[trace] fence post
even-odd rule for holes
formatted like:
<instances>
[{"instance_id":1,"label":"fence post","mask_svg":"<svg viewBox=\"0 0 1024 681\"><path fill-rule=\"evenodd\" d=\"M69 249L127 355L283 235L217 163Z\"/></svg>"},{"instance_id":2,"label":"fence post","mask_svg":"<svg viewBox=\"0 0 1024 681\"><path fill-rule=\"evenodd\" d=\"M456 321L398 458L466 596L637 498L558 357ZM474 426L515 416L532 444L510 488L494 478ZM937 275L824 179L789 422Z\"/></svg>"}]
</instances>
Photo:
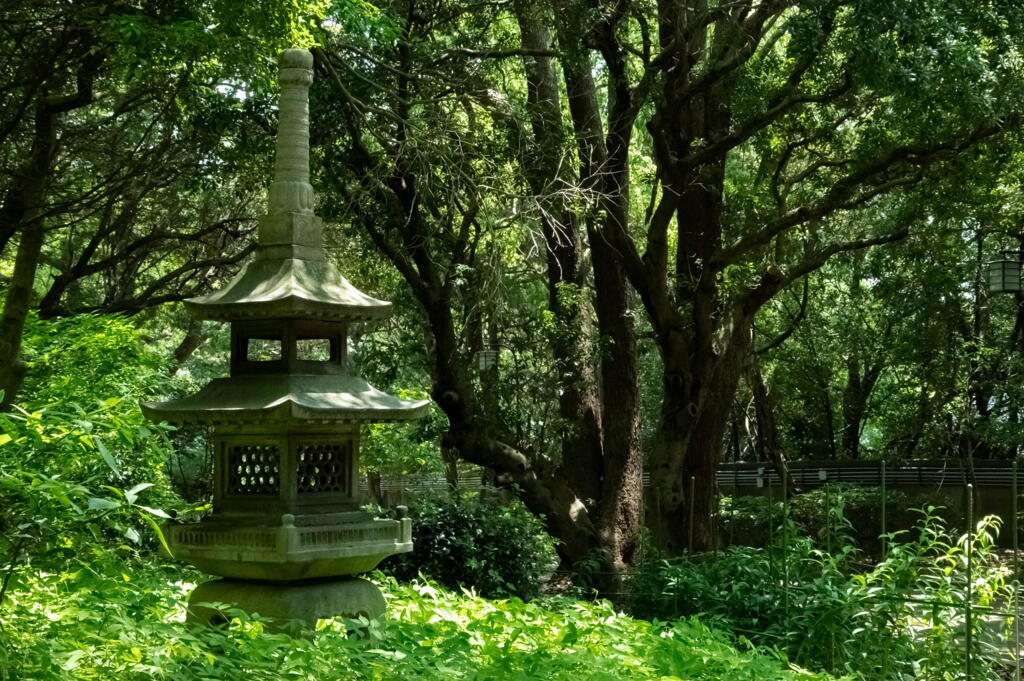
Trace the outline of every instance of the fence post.
<instances>
[{"instance_id":1,"label":"fence post","mask_svg":"<svg viewBox=\"0 0 1024 681\"><path fill-rule=\"evenodd\" d=\"M789 624L790 620L789 601L789 568L788 553L790 546L790 526L789 507L788 484L788 468L783 470L781 478L782 486L783 510L783 582L784 616L786 620L786 631L790 630Z\"/></svg>"},{"instance_id":2,"label":"fence post","mask_svg":"<svg viewBox=\"0 0 1024 681\"><path fill-rule=\"evenodd\" d=\"M831 556L832 550L832 512L831 491L830 486L826 484L824 487L824 503L825 505L824 514L826 525L826 547L827 551Z\"/></svg>"},{"instance_id":3,"label":"fence post","mask_svg":"<svg viewBox=\"0 0 1024 681\"><path fill-rule=\"evenodd\" d=\"M774 506L774 498L771 474L765 476L765 483L767 487L768 507L768 526L769 538L766 546L769 563L770 577L773 583L776 577L775 572L775 543Z\"/></svg>"},{"instance_id":4,"label":"fence post","mask_svg":"<svg viewBox=\"0 0 1024 681\"><path fill-rule=\"evenodd\" d=\"M885 460L881 461L881 557L884 562L887 554L887 540L886 536L887 532L887 468Z\"/></svg>"},{"instance_id":5,"label":"fence post","mask_svg":"<svg viewBox=\"0 0 1024 681\"><path fill-rule=\"evenodd\" d=\"M1018 461L1014 460L1012 467L1012 474L1011 491L1012 499L1011 503L1012 515L1011 525L1013 558L1013 601L1014 623L1014 680L1021 681L1020 656L1019 591L1020 584L1019 575L1019 556L1018 513Z\"/></svg>"},{"instance_id":6,"label":"fence post","mask_svg":"<svg viewBox=\"0 0 1024 681\"><path fill-rule=\"evenodd\" d=\"M966 674L967 681L972 681L973 677L973 621L972 602L973 560L974 507L973 496L973 485L969 483L966 485L967 501L967 524L965 539L966 559L965 620Z\"/></svg>"},{"instance_id":7,"label":"fence post","mask_svg":"<svg viewBox=\"0 0 1024 681\"><path fill-rule=\"evenodd\" d=\"M694 513L695 476L691 476L689 488L689 497L690 501L689 516L688 539L688 553L692 558L693 552Z\"/></svg>"},{"instance_id":8,"label":"fence post","mask_svg":"<svg viewBox=\"0 0 1024 681\"><path fill-rule=\"evenodd\" d=\"M661 508L660 497L660 490L658 485L652 483L652 489L654 496L654 509L657 544L660 548L664 546L664 539Z\"/></svg>"}]
</instances>

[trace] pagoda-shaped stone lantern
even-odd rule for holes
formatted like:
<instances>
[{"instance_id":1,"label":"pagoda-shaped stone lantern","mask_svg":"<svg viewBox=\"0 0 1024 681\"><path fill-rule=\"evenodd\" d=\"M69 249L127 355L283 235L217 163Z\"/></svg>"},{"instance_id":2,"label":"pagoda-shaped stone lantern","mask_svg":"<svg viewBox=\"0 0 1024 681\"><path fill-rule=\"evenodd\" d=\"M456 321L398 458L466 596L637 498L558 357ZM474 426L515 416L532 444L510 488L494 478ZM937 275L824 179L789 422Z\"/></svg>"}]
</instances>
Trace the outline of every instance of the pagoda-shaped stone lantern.
<instances>
[{"instance_id":1,"label":"pagoda-shaped stone lantern","mask_svg":"<svg viewBox=\"0 0 1024 681\"><path fill-rule=\"evenodd\" d=\"M150 419L211 426L215 457L213 513L195 524L170 524L166 536L174 556L222 579L200 584L190 598L190 619L208 621L216 612L198 604L221 601L270 617L315 620L335 616L377 615L385 606L377 587L354 576L373 569L385 556L412 550L410 519L378 519L360 509L357 476L360 424L410 420L422 415L428 403L403 400L379 391L351 373L346 350L349 324L386 318L392 305L355 289L325 256L321 220L315 216L308 157L308 90L313 78L311 53L291 48L280 55L281 98L274 178L269 191L269 212L259 223L258 249L253 260L224 289L185 302L191 313L201 319L223 321L231 324L230 377L217 379L192 396L142 407Z\"/></svg>"}]
</instances>

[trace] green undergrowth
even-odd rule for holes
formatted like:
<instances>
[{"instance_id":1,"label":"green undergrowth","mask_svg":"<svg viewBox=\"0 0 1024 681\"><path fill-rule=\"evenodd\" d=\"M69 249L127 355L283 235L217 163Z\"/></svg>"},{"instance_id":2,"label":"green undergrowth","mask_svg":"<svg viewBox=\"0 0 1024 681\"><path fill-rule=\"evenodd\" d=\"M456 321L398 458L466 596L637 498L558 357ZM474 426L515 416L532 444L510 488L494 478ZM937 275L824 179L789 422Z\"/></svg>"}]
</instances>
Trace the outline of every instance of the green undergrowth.
<instances>
[{"instance_id":1,"label":"green undergrowth","mask_svg":"<svg viewBox=\"0 0 1024 681\"><path fill-rule=\"evenodd\" d=\"M488 600L469 593L456 593L428 583L399 584L384 578L379 582L389 598L388 614L375 622L323 621L317 634L297 637L266 633L260 619L238 619L224 629L192 629L184 625L182 605L189 587L181 567L146 564L126 572L110 570L110 565L69 573L37 576L9 596L0 615L0 680L138 679L209 680L358 679L576 680L775 680L832 678L792 669L774 656L735 648L724 637L691 618L668 624L633 619L614 611L610 605L562 599L525 603L518 600Z\"/></svg>"}]
</instances>

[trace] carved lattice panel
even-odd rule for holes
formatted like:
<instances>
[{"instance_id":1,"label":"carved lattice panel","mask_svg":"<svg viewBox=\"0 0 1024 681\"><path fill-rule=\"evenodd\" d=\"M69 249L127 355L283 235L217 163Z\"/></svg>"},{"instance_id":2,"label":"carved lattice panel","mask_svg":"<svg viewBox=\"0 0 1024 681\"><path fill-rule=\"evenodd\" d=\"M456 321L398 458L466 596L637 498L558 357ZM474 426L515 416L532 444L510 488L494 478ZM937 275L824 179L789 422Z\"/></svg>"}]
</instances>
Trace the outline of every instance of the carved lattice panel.
<instances>
[{"instance_id":1,"label":"carved lattice panel","mask_svg":"<svg viewBox=\"0 0 1024 681\"><path fill-rule=\"evenodd\" d=\"M227 466L227 493L231 495L276 495L280 491L279 450L276 445L265 445L246 444L229 446Z\"/></svg>"},{"instance_id":2,"label":"carved lattice panel","mask_svg":"<svg viewBox=\"0 0 1024 681\"><path fill-rule=\"evenodd\" d=\"M296 445L297 469L297 493L339 493L350 494L351 454L351 446L346 443L312 443Z\"/></svg>"}]
</instances>

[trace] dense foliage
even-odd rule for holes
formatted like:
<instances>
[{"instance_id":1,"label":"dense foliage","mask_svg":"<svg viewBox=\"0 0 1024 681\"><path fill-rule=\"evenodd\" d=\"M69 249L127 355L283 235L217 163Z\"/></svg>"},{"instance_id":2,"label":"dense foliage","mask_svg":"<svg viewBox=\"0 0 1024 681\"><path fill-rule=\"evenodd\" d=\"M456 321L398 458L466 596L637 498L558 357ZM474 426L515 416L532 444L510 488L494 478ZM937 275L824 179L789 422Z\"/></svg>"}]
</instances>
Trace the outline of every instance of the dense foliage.
<instances>
[{"instance_id":1,"label":"dense foliage","mask_svg":"<svg viewBox=\"0 0 1024 681\"><path fill-rule=\"evenodd\" d=\"M471 589L486 597L516 597L527 599L538 596L542 586L557 565L554 543L538 519L519 502L507 500L485 490L484 494L456 493L446 497L417 499L410 509L416 533L414 552L390 558L382 567L400 579L411 580L421 573L452 589Z\"/></svg>"},{"instance_id":2,"label":"dense foliage","mask_svg":"<svg viewBox=\"0 0 1024 681\"><path fill-rule=\"evenodd\" d=\"M517 600L486 600L423 583L402 586L385 581L390 615L369 624L327 620L315 635L300 637L265 633L260 623L246 618L225 629L188 630L182 623L180 569L157 565L137 565L124 574L101 572L42 576L13 598L0 657L0 679L50 681L78 679L209 679L268 681L297 680L409 680L438 681L487 679L629 681L677 679L712 681L823 679L827 677L793 671L773 656L737 651L724 637L689 618L670 624L654 624L615 613L607 604L569 601L527 604ZM346 633L346 626L354 626L355 634Z\"/></svg>"},{"instance_id":3,"label":"dense foliage","mask_svg":"<svg viewBox=\"0 0 1024 681\"><path fill-rule=\"evenodd\" d=\"M945 678L958 674L965 623L955 607L969 583L982 612L1008 595L985 525L971 550L929 515L916 530L878 543L879 493L831 487L792 499L787 518L777 499L716 500L715 472L723 460L921 459L1017 458L1024 443L1024 297L989 293L985 262L1023 247L1024 4L1008 0L515 0L296 0L10 1L0 9L0 500L0 666L7 678L571 678L798 678L776 658L734 650L752 643L810 667L872 678ZM228 331L188 319L178 301L221 286L251 254L272 166L277 95L273 55L292 44L312 49L316 79L310 94L312 172L329 255L360 289L395 302L395 318L349 328L351 366L382 390L434 400L432 415L416 425L366 427L363 465L373 497L383 502L382 476L420 472L456 480L460 463L476 465L515 502L472 496L420 500L415 509L417 553L394 561L390 570L528 604L390 583L393 616L347 637L337 621L310 638L262 637L258 621L198 633L179 626L183 574L156 559L163 518L208 512L211 460L202 434L143 421L139 400L181 394L227 372ZM535 599L556 560L579 577L578 589L619 596L648 529L668 559L645 561L634 583L637 613L672 622L630 620L604 605ZM758 545L676 563L683 547L711 548L725 536L750 535ZM973 632L978 674L998 671L990 627ZM891 527L914 500L892 493ZM963 570L967 555L978 572L970 583ZM694 616L732 633L711 634Z\"/></svg>"},{"instance_id":4,"label":"dense foliage","mask_svg":"<svg viewBox=\"0 0 1024 681\"><path fill-rule=\"evenodd\" d=\"M785 523L777 541L767 548L733 547L716 556L708 554L697 560L663 560L654 558L643 563L632 583L636 615L668 619L698 615L703 620L759 645L783 649L795 663L836 673L856 673L867 679L927 679L960 678L967 660L965 637L967 587L971 584L970 602L974 610L972 656L974 678L991 678L1008 666L1007 633L1012 621L999 618L985 624L984 615L1005 603L1010 593L1008 568L1000 560L993 541L1000 524L994 516L981 521L969 548L973 573L967 572L967 539L946 529L933 508L927 509L914 533L893 533L885 558L875 566L858 564L849 523L837 522L833 552L816 549L810 538L795 533L794 525Z\"/></svg>"},{"instance_id":5,"label":"dense foliage","mask_svg":"<svg viewBox=\"0 0 1024 681\"><path fill-rule=\"evenodd\" d=\"M926 491L907 492L896 488L887 489L884 496L880 487L857 486L846 483L829 483L818 488L793 494L787 498L789 517L799 533L812 539L817 547L830 552L843 544L844 536L852 539L853 544L873 558L881 555L883 532L912 529L918 523L919 515L917 509L945 501L948 505L936 508L935 512L950 528L962 527L964 511L961 495L955 492L941 495ZM773 496L759 495L722 497L719 513L719 545L768 546L774 542L778 527L787 511L780 490L776 489ZM885 524L883 528L883 503L885 508Z\"/></svg>"},{"instance_id":6,"label":"dense foliage","mask_svg":"<svg viewBox=\"0 0 1024 681\"><path fill-rule=\"evenodd\" d=\"M33 364L33 400L0 416L0 610L7 593L40 572L70 573L79 570L96 571L95 558L109 552L117 554L155 547L159 538L156 522L168 517L163 508L181 505L165 471L170 451L163 426L144 422L137 401L155 378L158 361L141 343L136 329L122 318L85 316L54 322L32 322L26 355Z\"/></svg>"},{"instance_id":7,"label":"dense foliage","mask_svg":"<svg viewBox=\"0 0 1024 681\"><path fill-rule=\"evenodd\" d=\"M5 401L38 401L33 320L112 311L151 316L147 333L181 372L201 376L202 346L225 349L223 330L190 321L173 302L220 286L251 253L272 162L276 88L272 56L287 43L314 50L316 78L311 94L312 170L331 255L360 288L395 302L396 321L352 329L353 362L380 388L433 397L436 411L429 426L375 433L366 458L371 472L433 470L461 461L487 467L542 517L570 563L600 554L611 571L635 561L643 516L667 550L685 547L690 524L673 521L689 504L686 480L694 476L695 544L711 545L714 471L723 459L1012 456L1024 437L1018 410L1024 325L1019 299L991 297L984 287L985 261L1020 245L1023 12L1015 2L788 0L772 3L512 2L312 0L297 2L16 2L6 3L0 42L9 58L0 68L0 384ZM179 474L189 496L202 496L200 449L183 434ZM640 482L646 468L660 497L646 507Z\"/></svg>"}]
</instances>

